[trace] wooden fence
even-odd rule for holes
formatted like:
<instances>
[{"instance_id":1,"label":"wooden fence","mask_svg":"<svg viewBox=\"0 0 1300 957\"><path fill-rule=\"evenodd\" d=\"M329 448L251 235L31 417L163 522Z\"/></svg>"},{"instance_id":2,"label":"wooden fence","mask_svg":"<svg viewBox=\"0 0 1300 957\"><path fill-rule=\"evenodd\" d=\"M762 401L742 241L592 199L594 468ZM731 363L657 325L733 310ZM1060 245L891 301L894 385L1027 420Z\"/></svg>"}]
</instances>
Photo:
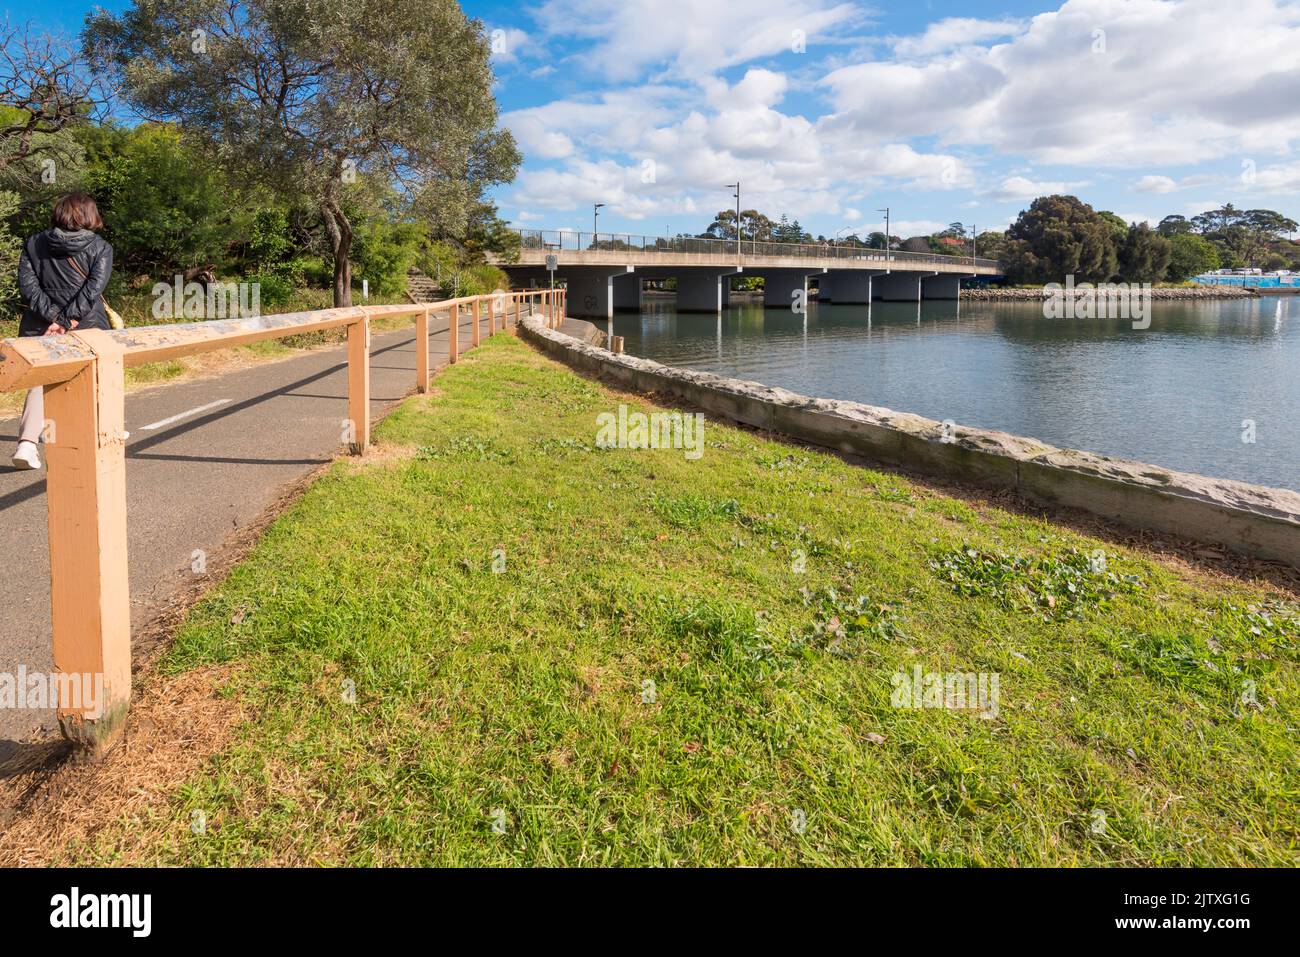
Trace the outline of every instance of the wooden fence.
<instances>
[{"instance_id":1,"label":"wooden fence","mask_svg":"<svg viewBox=\"0 0 1300 957\"><path fill-rule=\"evenodd\" d=\"M556 327L566 314L564 289L501 292L429 303L327 309L321 311L106 330L73 331L65 335L0 340L0 392L44 386L47 422L46 447L53 657L57 673L103 675L104 693L93 714L79 707L83 702L58 701L59 724L78 755L96 761L121 737L130 700L131 634L127 549L124 368L271 339L340 327L347 328L349 437L351 454L364 455L370 438L370 323L373 319L415 317L416 390L427 392L430 374L430 316L448 312L448 357L457 362L462 308L471 311L471 345L479 345L485 319L489 335L537 309Z\"/></svg>"}]
</instances>

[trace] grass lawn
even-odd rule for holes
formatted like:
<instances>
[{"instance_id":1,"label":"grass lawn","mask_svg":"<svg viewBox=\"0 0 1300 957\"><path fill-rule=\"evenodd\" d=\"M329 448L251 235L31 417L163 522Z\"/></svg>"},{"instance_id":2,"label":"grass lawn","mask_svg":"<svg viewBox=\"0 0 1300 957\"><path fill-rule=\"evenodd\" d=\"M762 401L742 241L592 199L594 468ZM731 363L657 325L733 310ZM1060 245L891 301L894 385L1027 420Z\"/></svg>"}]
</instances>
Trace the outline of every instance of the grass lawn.
<instances>
[{"instance_id":1,"label":"grass lawn","mask_svg":"<svg viewBox=\"0 0 1300 957\"><path fill-rule=\"evenodd\" d=\"M1281 595L1185 573L1047 522L937 493L906 480L709 421L699 461L678 450L598 450L596 415L645 402L606 391L501 335L438 376L434 395L409 399L377 429L381 447L368 464L338 463L274 524L248 559L194 609L159 667L165 676L223 662L224 690L252 718L171 797L65 848L65 862L197 864L578 865L1296 865L1300 822L1297 731L1300 612ZM896 673L997 675L996 709L896 708Z\"/></svg>"}]
</instances>

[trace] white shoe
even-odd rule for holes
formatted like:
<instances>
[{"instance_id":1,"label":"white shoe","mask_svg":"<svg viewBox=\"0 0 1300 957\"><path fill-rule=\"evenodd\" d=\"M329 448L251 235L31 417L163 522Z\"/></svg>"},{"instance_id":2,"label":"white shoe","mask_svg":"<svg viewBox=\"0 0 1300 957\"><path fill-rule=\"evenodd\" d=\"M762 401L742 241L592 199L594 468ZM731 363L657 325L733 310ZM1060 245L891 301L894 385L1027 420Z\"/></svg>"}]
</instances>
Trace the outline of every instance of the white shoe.
<instances>
[{"instance_id":1,"label":"white shoe","mask_svg":"<svg viewBox=\"0 0 1300 957\"><path fill-rule=\"evenodd\" d=\"M13 466L20 470L39 470L42 464L36 443L28 441L21 441L12 459Z\"/></svg>"}]
</instances>

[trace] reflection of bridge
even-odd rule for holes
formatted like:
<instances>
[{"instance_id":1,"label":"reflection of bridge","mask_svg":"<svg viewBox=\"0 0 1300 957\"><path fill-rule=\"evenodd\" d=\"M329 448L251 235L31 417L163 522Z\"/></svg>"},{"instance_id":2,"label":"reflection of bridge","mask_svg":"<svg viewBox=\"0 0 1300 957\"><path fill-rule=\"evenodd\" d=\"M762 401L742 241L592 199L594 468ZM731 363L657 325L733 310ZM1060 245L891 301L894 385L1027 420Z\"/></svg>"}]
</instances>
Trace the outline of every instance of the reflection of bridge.
<instances>
[{"instance_id":1,"label":"reflection of bridge","mask_svg":"<svg viewBox=\"0 0 1300 957\"><path fill-rule=\"evenodd\" d=\"M550 277L546 269L548 256L556 256L555 280L567 283L569 315L608 318L617 310L639 310L644 280L676 279L678 310L716 312L728 305L730 277L741 274L763 277L765 305L789 306L800 297L810 298L809 279L817 284L816 299L842 303L958 298L961 278L1002 275L1000 264L995 260L871 249L858 245L742 241L714 239L648 237L619 234L521 230L521 251L518 263L499 263L518 285L545 286Z\"/></svg>"}]
</instances>

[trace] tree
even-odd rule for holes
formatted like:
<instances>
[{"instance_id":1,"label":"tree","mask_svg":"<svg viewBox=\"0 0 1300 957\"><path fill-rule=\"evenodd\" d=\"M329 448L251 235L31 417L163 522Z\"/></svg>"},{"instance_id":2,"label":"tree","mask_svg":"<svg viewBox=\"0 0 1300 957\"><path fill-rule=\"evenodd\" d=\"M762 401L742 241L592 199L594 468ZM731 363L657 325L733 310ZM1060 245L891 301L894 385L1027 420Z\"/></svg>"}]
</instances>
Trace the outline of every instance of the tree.
<instances>
[{"instance_id":1,"label":"tree","mask_svg":"<svg viewBox=\"0 0 1300 957\"><path fill-rule=\"evenodd\" d=\"M238 190L207 156L184 142L181 132L174 124L145 123L130 129L114 126L101 127L92 138L86 184L99 203L106 225L106 237L113 243L119 272L166 275L193 267L213 266L225 259L228 246L251 228L253 216Z\"/></svg>"},{"instance_id":2,"label":"tree","mask_svg":"<svg viewBox=\"0 0 1300 957\"><path fill-rule=\"evenodd\" d=\"M1157 232L1168 238L1181 235L1190 235L1194 230L1193 224L1183 215L1168 215L1157 225Z\"/></svg>"},{"instance_id":3,"label":"tree","mask_svg":"<svg viewBox=\"0 0 1300 957\"><path fill-rule=\"evenodd\" d=\"M812 238L803 228L797 219L792 221L783 213L778 221L771 230L771 238L773 242L792 243L810 242Z\"/></svg>"},{"instance_id":4,"label":"tree","mask_svg":"<svg viewBox=\"0 0 1300 957\"><path fill-rule=\"evenodd\" d=\"M902 251L916 253L926 253L931 251L929 237L919 236L907 238L901 245Z\"/></svg>"},{"instance_id":5,"label":"tree","mask_svg":"<svg viewBox=\"0 0 1300 957\"><path fill-rule=\"evenodd\" d=\"M67 180L68 165L77 159L71 138L66 133L89 120L104 107L108 95L101 81L87 67L86 62L74 47L49 35L34 35L29 28L0 24L0 170L7 180L24 189L51 183L51 175Z\"/></svg>"},{"instance_id":6,"label":"tree","mask_svg":"<svg viewBox=\"0 0 1300 957\"><path fill-rule=\"evenodd\" d=\"M1145 223L1130 225L1117 251L1119 277L1125 281L1136 283L1153 283L1164 279L1171 259L1171 242L1160 235Z\"/></svg>"},{"instance_id":7,"label":"tree","mask_svg":"<svg viewBox=\"0 0 1300 957\"><path fill-rule=\"evenodd\" d=\"M1006 232L989 230L979 234L975 243L976 255L980 258L998 260L1002 259L1007 242Z\"/></svg>"},{"instance_id":8,"label":"tree","mask_svg":"<svg viewBox=\"0 0 1300 957\"><path fill-rule=\"evenodd\" d=\"M1187 232L1174 234L1170 239L1170 262L1165 276L1169 282L1184 282L1191 278L1220 268L1220 258L1217 248L1204 237Z\"/></svg>"},{"instance_id":9,"label":"tree","mask_svg":"<svg viewBox=\"0 0 1300 957\"><path fill-rule=\"evenodd\" d=\"M21 252L21 238L12 232L9 225L10 220L18 209L19 199L18 194L8 191L0 191L0 307L6 316L19 301L19 294L17 280L19 259Z\"/></svg>"},{"instance_id":10,"label":"tree","mask_svg":"<svg viewBox=\"0 0 1300 957\"><path fill-rule=\"evenodd\" d=\"M770 218L754 209L747 209L740 212L740 225L742 238L747 241L771 241L776 224ZM718 211L713 221L700 238L728 239L732 240L736 239L736 212L733 208Z\"/></svg>"},{"instance_id":11,"label":"tree","mask_svg":"<svg viewBox=\"0 0 1300 957\"><path fill-rule=\"evenodd\" d=\"M1191 222L1194 228L1218 247L1222 258L1228 265L1258 265L1270 246L1279 240L1282 235L1298 229L1295 221L1273 210L1241 210L1230 204L1218 209L1207 211L1193 218Z\"/></svg>"},{"instance_id":12,"label":"tree","mask_svg":"<svg viewBox=\"0 0 1300 957\"><path fill-rule=\"evenodd\" d=\"M1109 280L1117 269L1116 232L1113 222L1097 213L1091 206L1072 196L1054 195L1035 199L1029 209L1022 212L1008 231L1004 262L1008 277L1019 283L1063 281L1072 274L1077 281L1100 282Z\"/></svg>"},{"instance_id":13,"label":"tree","mask_svg":"<svg viewBox=\"0 0 1300 957\"><path fill-rule=\"evenodd\" d=\"M324 223L334 264L334 303L351 305L351 250L354 228L345 211L347 189L365 173L398 183L410 205L441 226L462 224L489 186L512 178L521 158L509 133L496 129L498 110L492 94L488 42L481 22L469 20L453 0L140 0L120 17L100 10L88 18L84 39L86 54L124 83L131 104L145 117L176 120L211 146L224 161L286 197L300 192L316 204Z\"/></svg>"}]
</instances>

